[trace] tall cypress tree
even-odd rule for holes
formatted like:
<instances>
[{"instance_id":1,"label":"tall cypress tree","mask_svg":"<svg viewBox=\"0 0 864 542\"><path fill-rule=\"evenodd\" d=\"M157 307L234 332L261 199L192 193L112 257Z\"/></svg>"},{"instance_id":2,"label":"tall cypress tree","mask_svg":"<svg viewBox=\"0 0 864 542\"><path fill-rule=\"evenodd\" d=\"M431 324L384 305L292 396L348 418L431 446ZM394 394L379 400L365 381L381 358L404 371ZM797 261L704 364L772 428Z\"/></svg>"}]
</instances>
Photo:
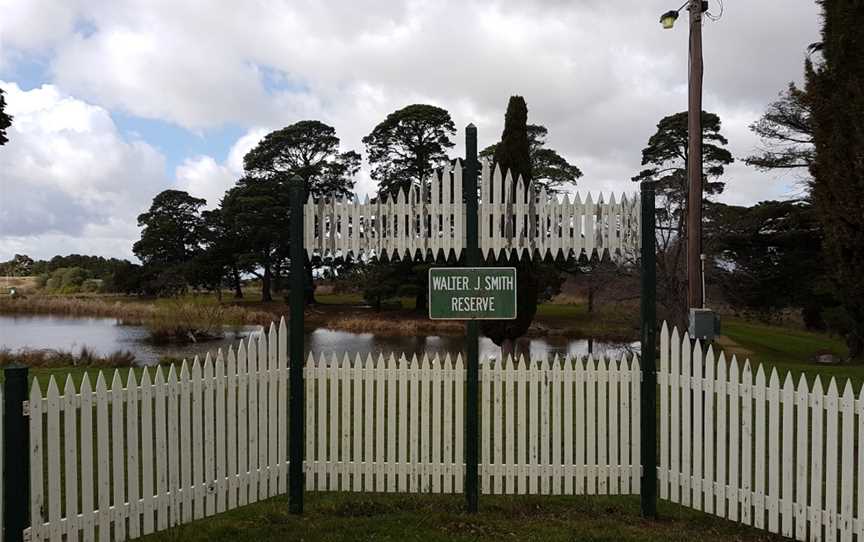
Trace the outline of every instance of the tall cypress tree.
<instances>
[{"instance_id":1,"label":"tall cypress tree","mask_svg":"<svg viewBox=\"0 0 864 542\"><path fill-rule=\"evenodd\" d=\"M527 120L527 104L522 96L510 96L505 116L505 124L500 143L496 147L494 155L494 163L498 165L504 173L509 171L513 177L514 183L518 175L526 181L533 178Z\"/></svg>"},{"instance_id":2,"label":"tall cypress tree","mask_svg":"<svg viewBox=\"0 0 864 542\"><path fill-rule=\"evenodd\" d=\"M825 255L832 273L832 280L841 308L828 318L828 323L845 333L850 360L864 361L864 281L861 274L864 269L864 91L864 34L860 28L864 15L864 3L860 0L819 0L823 14L822 41L813 48L821 52L822 60L815 65L807 61L807 90L812 100L812 117L815 158L811 168L813 179L812 199L825 231Z\"/></svg>"},{"instance_id":3,"label":"tall cypress tree","mask_svg":"<svg viewBox=\"0 0 864 542\"><path fill-rule=\"evenodd\" d=\"M541 284L540 277L552 277L552 290L560 289L560 281L555 282L558 274L541 273L537 265L529 259L520 260L512 255L509 264L516 267L517 275L517 318L513 320L491 320L483 321L481 327L482 332L501 348L504 356L512 356L515 352L515 341L526 333L537 311L538 297L545 288L546 284ZM511 96L508 105L505 117L505 125L501 140L497 145L494 155L494 161L504 174L509 171L515 184L520 176L526 184L532 179L532 170L527 123L527 104L522 96Z\"/></svg>"}]
</instances>

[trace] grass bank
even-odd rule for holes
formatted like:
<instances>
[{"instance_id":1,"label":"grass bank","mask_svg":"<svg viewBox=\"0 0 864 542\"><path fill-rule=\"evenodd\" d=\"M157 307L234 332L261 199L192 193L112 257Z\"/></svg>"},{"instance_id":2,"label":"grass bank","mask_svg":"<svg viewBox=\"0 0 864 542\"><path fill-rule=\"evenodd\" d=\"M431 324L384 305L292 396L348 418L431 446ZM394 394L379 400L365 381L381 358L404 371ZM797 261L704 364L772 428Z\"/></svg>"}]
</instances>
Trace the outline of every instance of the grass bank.
<instances>
[{"instance_id":1,"label":"grass bank","mask_svg":"<svg viewBox=\"0 0 864 542\"><path fill-rule=\"evenodd\" d=\"M488 541L511 540L552 542L559 541L741 541L774 541L782 538L667 503L660 502L660 520L648 521L639 517L639 497L481 496L481 512L473 516L464 512L464 497L460 495L397 495L342 493L307 493L304 516L289 515L286 497L278 497L142 538L146 542L247 541L351 541L374 540L425 541Z\"/></svg>"},{"instance_id":2,"label":"grass bank","mask_svg":"<svg viewBox=\"0 0 864 542\"><path fill-rule=\"evenodd\" d=\"M782 378L789 371L796 380L803 371L812 379L818 374L823 380L823 386L827 386L829 378L834 377L842 383L849 377L857 387L864 383L864 364L841 364L831 365L814 362L818 354L829 353L843 360L849 353L842 338L822 333L811 332L792 326L780 326L732 318L724 318L722 322L723 335L728 341L721 341L721 346L728 355L735 353L742 362L744 358L748 358L753 362L764 363L768 369L776 367Z\"/></svg>"}]
</instances>

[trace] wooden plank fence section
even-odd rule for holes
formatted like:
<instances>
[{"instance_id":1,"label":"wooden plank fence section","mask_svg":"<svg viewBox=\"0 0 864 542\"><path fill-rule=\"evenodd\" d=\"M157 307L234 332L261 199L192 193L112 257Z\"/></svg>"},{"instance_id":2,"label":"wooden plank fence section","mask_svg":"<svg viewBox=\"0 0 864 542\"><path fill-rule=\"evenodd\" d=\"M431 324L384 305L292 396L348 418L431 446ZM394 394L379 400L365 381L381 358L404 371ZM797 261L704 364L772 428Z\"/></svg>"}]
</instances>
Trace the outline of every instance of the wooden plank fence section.
<instances>
[{"instance_id":1,"label":"wooden plank fence section","mask_svg":"<svg viewBox=\"0 0 864 542\"><path fill-rule=\"evenodd\" d=\"M742 364L733 356L729 364L723 352L716 356L712 346L704 353L701 346L663 324L661 331L660 395L661 426L658 476L660 497L748 525L802 541L864 540L864 477L861 472L864 449L864 389L856 396L849 380L842 387L832 378L825 389L818 375L810 385L803 374L796 387L788 373L782 382L775 368L767 374L761 365L753 369L748 359Z\"/></svg>"},{"instance_id":2,"label":"wooden plank fence section","mask_svg":"<svg viewBox=\"0 0 864 542\"><path fill-rule=\"evenodd\" d=\"M518 178L514 184L509 173L504 174L484 161L481 172L479 214L479 235L481 251L485 257L525 253L568 257L581 255L606 254L615 261L633 261L638 256L640 239L639 205L638 196L600 197L595 201L590 194L583 200L578 194L547 193L544 188L538 191ZM402 258L443 259L458 258L465 244L465 205L462 200L462 165L458 160L453 168L445 168L432 175L429 185L372 199L359 197L310 200L304 206L304 244L310 256L333 257L389 256Z\"/></svg>"}]
</instances>

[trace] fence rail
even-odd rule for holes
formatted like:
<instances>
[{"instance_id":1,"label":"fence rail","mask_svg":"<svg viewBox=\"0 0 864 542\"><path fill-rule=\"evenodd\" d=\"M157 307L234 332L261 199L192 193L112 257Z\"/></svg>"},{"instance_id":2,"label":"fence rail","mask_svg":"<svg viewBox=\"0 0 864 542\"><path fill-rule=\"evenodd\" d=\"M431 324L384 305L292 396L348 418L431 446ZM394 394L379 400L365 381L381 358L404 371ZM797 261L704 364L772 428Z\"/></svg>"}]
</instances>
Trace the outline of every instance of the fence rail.
<instances>
[{"instance_id":1,"label":"fence rail","mask_svg":"<svg viewBox=\"0 0 864 542\"><path fill-rule=\"evenodd\" d=\"M734 355L729 362L723 352L716 354L711 346L705 353L698 341L692 347L690 337L673 329L671 334L664 323L661 334L660 403L660 498L799 540L864 540L864 478L860 469L864 462L864 389L857 398L849 381L841 389L832 377L826 391L818 375L810 387L803 373L796 386L788 373L782 381L775 368L768 375L760 364L754 372L748 359L742 366Z\"/></svg>"},{"instance_id":2,"label":"fence rail","mask_svg":"<svg viewBox=\"0 0 864 542\"><path fill-rule=\"evenodd\" d=\"M482 165L478 223L481 253L488 258L524 254L567 258L596 254L618 261L634 261L638 254L640 240L638 195L605 198L601 194L595 202L590 194L583 200L579 195L547 193L545 189L539 190L519 179L514 183L510 175L484 161ZM452 169L444 168L433 175L428 185L394 194L384 194L375 199L324 198L306 203L304 210L304 245L310 255L341 257L380 256L407 258L458 258L465 245L465 207L462 194L462 167L458 160Z\"/></svg>"}]
</instances>

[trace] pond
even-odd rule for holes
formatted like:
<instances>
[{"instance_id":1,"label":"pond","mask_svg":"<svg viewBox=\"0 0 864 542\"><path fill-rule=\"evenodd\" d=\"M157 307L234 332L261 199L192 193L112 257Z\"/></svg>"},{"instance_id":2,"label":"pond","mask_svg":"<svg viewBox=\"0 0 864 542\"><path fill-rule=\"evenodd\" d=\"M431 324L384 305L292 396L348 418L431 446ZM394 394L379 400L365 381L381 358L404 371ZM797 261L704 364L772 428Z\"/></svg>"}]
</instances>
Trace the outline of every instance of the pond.
<instances>
[{"instance_id":1,"label":"pond","mask_svg":"<svg viewBox=\"0 0 864 542\"><path fill-rule=\"evenodd\" d=\"M93 318L50 316L0 315L0 347L14 351L24 349L36 350L43 349L78 352L83 346L103 356L119 350L132 352L140 364L155 364L164 356L188 358L237 344L240 339L261 331L259 326L226 327L224 339L183 345L156 345L147 341L147 329L139 325L127 325L114 318ZM316 355L355 354L403 353L407 356L427 354L431 355L464 352L464 336L384 336L367 333L353 333L319 328L306 334L306 350ZM517 350L524 354L530 352L532 359L544 359L555 355L580 356L590 353L619 357L624 351L638 351L638 343L613 343L555 336L521 340ZM480 337L480 355L500 357L500 348L485 337Z\"/></svg>"}]
</instances>

